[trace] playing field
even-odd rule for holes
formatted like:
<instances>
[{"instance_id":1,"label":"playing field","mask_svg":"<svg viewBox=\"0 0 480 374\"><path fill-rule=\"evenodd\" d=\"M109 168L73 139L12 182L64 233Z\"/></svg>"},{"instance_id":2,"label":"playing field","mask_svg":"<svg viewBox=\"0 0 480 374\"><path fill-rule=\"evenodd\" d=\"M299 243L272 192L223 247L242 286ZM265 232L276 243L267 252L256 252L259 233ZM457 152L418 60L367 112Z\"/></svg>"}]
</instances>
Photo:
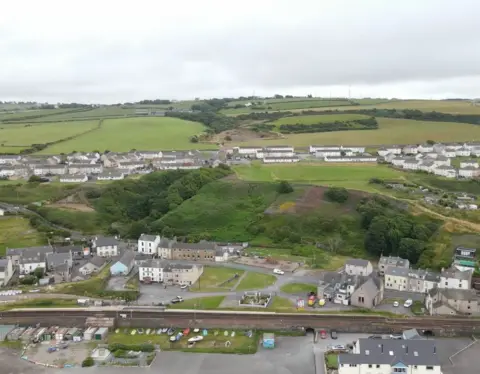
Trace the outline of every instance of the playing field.
<instances>
[{"instance_id":1,"label":"playing field","mask_svg":"<svg viewBox=\"0 0 480 374\"><path fill-rule=\"evenodd\" d=\"M23 149L30 147L33 144L43 144L55 141L79 134L94 128L98 126L98 121L84 121L62 122L38 124L27 125L23 124L6 124L0 125L0 152L11 152L18 153Z\"/></svg>"},{"instance_id":2,"label":"playing field","mask_svg":"<svg viewBox=\"0 0 480 374\"><path fill-rule=\"evenodd\" d=\"M129 151L133 149L142 150L174 150L197 149L209 149L216 148L215 145L197 143L195 144L191 143L189 139L193 135L201 133L204 129L203 125L195 122L185 121L180 119L167 117L158 117L136 118L108 119L104 121L101 129L65 142L59 143L40 152L46 154L51 154L68 153L74 150L79 151L89 151L98 150L102 152L106 150L115 151Z\"/></svg>"},{"instance_id":3,"label":"playing field","mask_svg":"<svg viewBox=\"0 0 480 374\"><path fill-rule=\"evenodd\" d=\"M265 165L239 166L234 168L236 174L239 179L248 181L267 182L283 180L289 181L293 183L302 183L343 187L371 192L376 190L375 186L368 183L371 178L377 178L391 180L400 180L404 177L403 173L383 165L371 164L362 165L342 164L303 164L270 165Z\"/></svg>"},{"instance_id":4,"label":"playing field","mask_svg":"<svg viewBox=\"0 0 480 374\"><path fill-rule=\"evenodd\" d=\"M327 115L314 115L298 116L281 118L273 122L272 123L278 126L282 125L291 124L304 124L311 125L309 124L328 123L332 123L337 121L342 122L347 122L362 119L368 118L368 116L355 114L329 114Z\"/></svg>"},{"instance_id":5,"label":"playing field","mask_svg":"<svg viewBox=\"0 0 480 374\"><path fill-rule=\"evenodd\" d=\"M476 141L480 140L480 126L460 123L441 122L419 121L399 119L377 118L379 129L371 130L358 130L285 135L281 143L299 147L303 147L313 144L365 145L369 145L374 146L388 144L398 144L421 143L427 140L433 140L438 142L469 141ZM269 146L267 145L279 144L279 139L274 140L254 139L248 142L248 145ZM247 143L238 143L234 145L244 146Z\"/></svg>"}]
</instances>

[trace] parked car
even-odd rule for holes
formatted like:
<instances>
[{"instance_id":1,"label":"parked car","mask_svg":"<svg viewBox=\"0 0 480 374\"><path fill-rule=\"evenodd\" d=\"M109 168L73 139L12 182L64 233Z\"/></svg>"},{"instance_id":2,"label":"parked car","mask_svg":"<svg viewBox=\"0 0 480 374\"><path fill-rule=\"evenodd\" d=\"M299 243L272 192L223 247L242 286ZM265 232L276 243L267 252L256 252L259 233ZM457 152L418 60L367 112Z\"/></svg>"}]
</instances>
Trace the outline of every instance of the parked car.
<instances>
[{"instance_id":1,"label":"parked car","mask_svg":"<svg viewBox=\"0 0 480 374\"><path fill-rule=\"evenodd\" d=\"M398 307L399 306L399 302L398 301L394 301L393 305L394 307Z\"/></svg>"},{"instance_id":2,"label":"parked car","mask_svg":"<svg viewBox=\"0 0 480 374\"><path fill-rule=\"evenodd\" d=\"M335 330L331 330L330 334L332 339L337 339L338 337L337 332Z\"/></svg>"},{"instance_id":3,"label":"parked car","mask_svg":"<svg viewBox=\"0 0 480 374\"><path fill-rule=\"evenodd\" d=\"M399 334L392 334L388 337L390 337L390 339L400 340L403 339L403 335Z\"/></svg>"},{"instance_id":4,"label":"parked car","mask_svg":"<svg viewBox=\"0 0 480 374\"><path fill-rule=\"evenodd\" d=\"M284 275L284 271L283 271L279 269L275 268L273 271L274 274L280 275Z\"/></svg>"},{"instance_id":5,"label":"parked car","mask_svg":"<svg viewBox=\"0 0 480 374\"><path fill-rule=\"evenodd\" d=\"M412 299L408 299L404 304L404 307L407 308L411 307L413 303Z\"/></svg>"},{"instance_id":6,"label":"parked car","mask_svg":"<svg viewBox=\"0 0 480 374\"><path fill-rule=\"evenodd\" d=\"M332 348L333 350L338 351L345 351L346 349L347 348L343 345L334 345Z\"/></svg>"},{"instance_id":7,"label":"parked car","mask_svg":"<svg viewBox=\"0 0 480 374\"><path fill-rule=\"evenodd\" d=\"M171 300L171 303L174 304L182 302L184 300L180 300L176 298L175 298Z\"/></svg>"},{"instance_id":8,"label":"parked car","mask_svg":"<svg viewBox=\"0 0 480 374\"><path fill-rule=\"evenodd\" d=\"M320 333L320 337L321 339L325 339L327 338L327 334L325 330L321 330Z\"/></svg>"}]
</instances>

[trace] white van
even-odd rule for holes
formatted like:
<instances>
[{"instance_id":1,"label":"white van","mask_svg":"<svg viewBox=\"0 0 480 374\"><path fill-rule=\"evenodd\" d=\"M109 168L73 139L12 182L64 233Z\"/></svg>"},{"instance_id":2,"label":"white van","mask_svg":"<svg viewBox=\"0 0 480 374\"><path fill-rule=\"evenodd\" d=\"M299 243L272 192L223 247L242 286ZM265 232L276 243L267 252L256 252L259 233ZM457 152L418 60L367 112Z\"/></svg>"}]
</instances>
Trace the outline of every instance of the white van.
<instances>
[{"instance_id":1,"label":"white van","mask_svg":"<svg viewBox=\"0 0 480 374\"><path fill-rule=\"evenodd\" d=\"M409 299L404 303L404 307L407 308L411 307L413 303L414 302L410 299Z\"/></svg>"},{"instance_id":2,"label":"white van","mask_svg":"<svg viewBox=\"0 0 480 374\"><path fill-rule=\"evenodd\" d=\"M275 268L273 271L274 274L283 275L284 275L284 271L283 271L279 269Z\"/></svg>"}]
</instances>

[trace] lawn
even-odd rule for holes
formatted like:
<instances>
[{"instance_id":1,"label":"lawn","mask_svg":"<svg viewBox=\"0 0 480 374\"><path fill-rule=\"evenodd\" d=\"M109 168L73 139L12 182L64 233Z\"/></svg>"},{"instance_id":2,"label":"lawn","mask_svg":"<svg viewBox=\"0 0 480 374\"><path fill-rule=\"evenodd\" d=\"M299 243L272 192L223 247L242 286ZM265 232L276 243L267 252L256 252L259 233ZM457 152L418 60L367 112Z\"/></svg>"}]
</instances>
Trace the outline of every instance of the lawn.
<instances>
[{"instance_id":1,"label":"lawn","mask_svg":"<svg viewBox=\"0 0 480 374\"><path fill-rule=\"evenodd\" d=\"M239 270L235 269L220 267L204 267L203 273L199 279L195 284L190 287L190 291L197 292L222 292L229 291L235 285L239 278L244 272L243 270ZM234 278L236 274L238 276Z\"/></svg>"},{"instance_id":2,"label":"lawn","mask_svg":"<svg viewBox=\"0 0 480 374\"><path fill-rule=\"evenodd\" d=\"M110 119L104 120L102 127L98 131L80 136L75 139L57 144L42 151L41 153L50 154L68 153L74 151L89 151L98 150L102 152L106 150L115 151L129 151L133 149L144 150L171 150L200 149L211 149L216 147L208 144L192 143L189 140L192 135L200 134L205 128L202 124L169 117L151 117L145 118L131 117L133 118Z\"/></svg>"},{"instance_id":3,"label":"lawn","mask_svg":"<svg viewBox=\"0 0 480 374\"><path fill-rule=\"evenodd\" d=\"M325 355L325 359L326 365L328 369L338 369L338 354L331 353Z\"/></svg>"},{"instance_id":4,"label":"lawn","mask_svg":"<svg viewBox=\"0 0 480 374\"><path fill-rule=\"evenodd\" d=\"M346 187L344 188L361 190L369 192L378 192L375 186L368 183L371 178L377 178L391 180L403 180L405 175L401 172L383 165L371 164L363 164L363 165L319 163L315 164L299 164L238 166L234 167L237 177L242 180L248 181L267 182L283 180L289 181L293 183L304 183L320 185Z\"/></svg>"},{"instance_id":5,"label":"lawn","mask_svg":"<svg viewBox=\"0 0 480 374\"><path fill-rule=\"evenodd\" d=\"M90 121L57 122L53 123L39 123L30 125L10 124L5 124L0 127L0 152L4 152L3 147L8 151L12 151L12 146L16 146L14 149L19 153L22 149L30 147L33 144L43 144L60 140L79 134L83 133L98 126L98 121L94 120Z\"/></svg>"},{"instance_id":6,"label":"lawn","mask_svg":"<svg viewBox=\"0 0 480 374\"><path fill-rule=\"evenodd\" d=\"M79 307L79 304L77 303L77 299L52 299L46 298L44 299L35 299L2 304L0 307L0 310L7 310L21 308L72 308Z\"/></svg>"},{"instance_id":7,"label":"lawn","mask_svg":"<svg viewBox=\"0 0 480 374\"><path fill-rule=\"evenodd\" d=\"M301 283L289 283L287 284L286 284L281 287L281 291L290 294L306 294L312 291L316 292L317 286L313 284Z\"/></svg>"},{"instance_id":8,"label":"lawn","mask_svg":"<svg viewBox=\"0 0 480 374\"><path fill-rule=\"evenodd\" d=\"M313 115L297 116L280 118L272 123L277 126L289 124L306 124L306 125L322 123L332 123L337 121L341 122L345 122L369 118L368 116L356 114L328 114L326 115Z\"/></svg>"},{"instance_id":9,"label":"lawn","mask_svg":"<svg viewBox=\"0 0 480 374\"><path fill-rule=\"evenodd\" d=\"M251 338L246 337L242 331L235 331L235 337L230 336L233 330L214 329L208 330L208 334L201 342L197 342L194 347L188 348L187 343L188 338L198 335L191 332L187 337L182 337L179 341L172 343L169 340L170 337L164 333L159 335L155 334L139 334L131 335L129 329L127 334L121 328L122 332L108 334L107 340L108 344L118 343L128 345L154 344L158 344L162 350L184 350L189 352L210 353L225 353L252 354L257 351L258 334L254 333ZM226 341L230 341L230 346L226 346ZM177 331L183 330L182 326ZM225 331L229 333L225 337Z\"/></svg>"},{"instance_id":10,"label":"lawn","mask_svg":"<svg viewBox=\"0 0 480 374\"><path fill-rule=\"evenodd\" d=\"M296 308L293 302L286 298L280 297L278 296L274 296L273 299L270 304L267 308L268 310L272 310L276 312L295 312Z\"/></svg>"},{"instance_id":11,"label":"lawn","mask_svg":"<svg viewBox=\"0 0 480 374\"><path fill-rule=\"evenodd\" d=\"M173 304L169 305L169 309L191 309L208 310L215 309L219 308L225 297L226 296L212 296L208 297L188 299L181 303Z\"/></svg>"},{"instance_id":12,"label":"lawn","mask_svg":"<svg viewBox=\"0 0 480 374\"><path fill-rule=\"evenodd\" d=\"M403 119L377 118L379 128L375 130L356 130L301 134L293 134L285 135L281 142L283 144L288 144L297 147L305 147L314 144L362 145L369 146L375 146L387 144L398 144L421 143L427 140L433 140L439 142L467 141L476 141L480 140L480 126L469 124L444 122L422 121L407 120ZM274 145L279 143L278 139L272 140L254 139L248 142L248 146L265 146ZM245 146L245 143L231 143L234 145Z\"/></svg>"},{"instance_id":13,"label":"lawn","mask_svg":"<svg viewBox=\"0 0 480 374\"><path fill-rule=\"evenodd\" d=\"M0 256L4 256L7 247L12 248L26 247L39 246L47 244L46 238L40 233L31 227L28 220L22 217L2 217L0 220Z\"/></svg>"},{"instance_id":14,"label":"lawn","mask_svg":"<svg viewBox=\"0 0 480 374\"><path fill-rule=\"evenodd\" d=\"M257 290L262 289L274 284L277 279L274 275L261 273L252 272L248 272L240 282L236 288L235 291L252 290Z\"/></svg>"},{"instance_id":15,"label":"lawn","mask_svg":"<svg viewBox=\"0 0 480 374\"><path fill-rule=\"evenodd\" d=\"M295 256L291 254L291 249L277 248L268 248L250 247L245 250L249 255L253 255L267 257L271 257L272 259L284 261L297 262L305 262L308 258L300 256Z\"/></svg>"}]
</instances>

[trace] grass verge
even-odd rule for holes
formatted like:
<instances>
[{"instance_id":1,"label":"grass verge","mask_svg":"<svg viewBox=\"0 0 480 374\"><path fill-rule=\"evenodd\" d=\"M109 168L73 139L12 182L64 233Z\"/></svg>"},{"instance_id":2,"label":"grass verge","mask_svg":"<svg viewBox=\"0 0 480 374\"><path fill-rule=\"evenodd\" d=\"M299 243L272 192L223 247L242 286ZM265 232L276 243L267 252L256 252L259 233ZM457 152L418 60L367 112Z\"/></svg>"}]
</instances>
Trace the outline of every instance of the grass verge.
<instances>
[{"instance_id":1,"label":"grass verge","mask_svg":"<svg viewBox=\"0 0 480 374\"><path fill-rule=\"evenodd\" d=\"M316 285L312 284L302 283L287 283L289 284L285 284L280 288L282 292L284 292L290 294L306 294L312 291L316 292Z\"/></svg>"},{"instance_id":2,"label":"grass verge","mask_svg":"<svg viewBox=\"0 0 480 374\"><path fill-rule=\"evenodd\" d=\"M195 292L217 292L228 291L234 286L238 279L244 272L243 270L239 270L235 269L219 267L205 267L203 273L199 279L195 284L190 287L190 291Z\"/></svg>"},{"instance_id":3,"label":"grass verge","mask_svg":"<svg viewBox=\"0 0 480 374\"><path fill-rule=\"evenodd\" d=\"M277 278L273 275L253 272L248 272L243 278L238 285L235 290L237 291L250 290L257 290L265 288L272 285L276 282Z\"/></svg>"},{"instance_id":4,"label":"grass verge","mask_svg":"<svg viewBox=\"0 0 480 374\"><path fill-rule=\"evenodd\" d=\"M196 298L185 300L184 302L170 305L168 309L194 309L205 310L218 309L226 296L212 296L210 297Z\"/></svg>"}]
</instances>

